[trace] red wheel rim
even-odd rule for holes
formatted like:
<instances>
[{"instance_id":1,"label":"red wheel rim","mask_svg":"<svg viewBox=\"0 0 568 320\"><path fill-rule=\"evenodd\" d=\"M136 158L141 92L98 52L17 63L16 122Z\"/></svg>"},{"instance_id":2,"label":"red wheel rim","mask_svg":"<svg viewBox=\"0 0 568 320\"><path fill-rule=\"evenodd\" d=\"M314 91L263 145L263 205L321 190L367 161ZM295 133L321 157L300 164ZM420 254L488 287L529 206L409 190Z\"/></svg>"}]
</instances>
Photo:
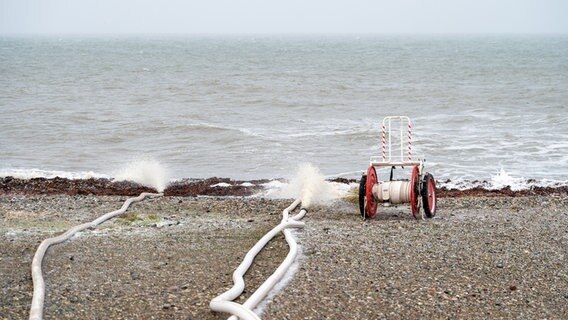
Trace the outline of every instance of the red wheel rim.
<instances>
[{"instance_id":1,"label":"red wheel rim","mask_svg":"<svg viewBox=\"0 0 568 320\"><path fill-rule=\"evenodd\" d=\"M377 211L377 201L374 199L372 191L373 187L378 181L378 177L375 169L373 166L369 166L367 173L367 176L365 194L365 212L367 217L371 218L375 216Z\"/></svg>"},{"instance_id":2,"label":"red wheel rim","mask_svg":"<svg viewBox=\"0 0 568 320\"><path fill-rule=\"evenodd\" d=\"M419 207L418 196L417 198L418 193L419 171L419 170L418 166L414 166L411 174L410 185L411 190L410 191L410 196L411 210L412 214L415 219L418 219Z\"/></svg>"},{"instance_id":3,"label":"red wheel rim","mask_svg":"<svg viewBox=\"0 0 568 320\"><path fill-rule=\"evenodd\" d=\"M429 179L427 189L428 202L428 206L430 210L430 212L435 213L436 209L436 188L435 181L432 177L432 179Z\"/></svg>"}]
</instances>

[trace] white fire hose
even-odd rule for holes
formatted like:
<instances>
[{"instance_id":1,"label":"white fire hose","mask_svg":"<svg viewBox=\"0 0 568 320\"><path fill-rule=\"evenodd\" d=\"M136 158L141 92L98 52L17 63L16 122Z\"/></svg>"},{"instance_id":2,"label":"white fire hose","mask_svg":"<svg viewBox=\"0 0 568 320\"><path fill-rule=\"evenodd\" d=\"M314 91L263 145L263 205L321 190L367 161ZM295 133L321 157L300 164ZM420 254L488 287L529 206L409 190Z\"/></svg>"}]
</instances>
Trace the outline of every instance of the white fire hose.
<instances>
[{"instance_id":1,"label":"white fire hose","mask_svg":"<svg viewBox=\"0 0 568 320\"><path fill-rule=\"evenodd\" d=\"M233 272L233 287L210 301L210 306L212 310L231 314L228 320L260 320L259 316L252 311L269 293L272 288L280 281L293 263L298 251L297 244L289 228L302 228L305 224L300 221L307 213L307 208L302 208L295 216L289 217L290 211L292 211L301 203L301 199L296 199L290 206L283 210L283 216L280 224L275 227L265 235L250 249L237 269ZM61 235L43 240L35 253L32 263L33 294L29 320L43 320L43 314L45 294L45 285L41 267L44 256L51 245L58 244L69 239L76 233L89 228L94 228L105 221L124 213L132 203L140 201L147 197L162 196L162 193L143 193L136 197L127 199L120 209L106 214L90 222L73 227ZM245 288L244 275L250 267L254 259L267 243L282 231L290 248L289 252L284 260L271 276L241 305L232 301L242 294Z\"/></svg>"},{"instance_id":2,"label":"white fire hose","mask_svg":"<svg viewBox=\"0 0 568 320\"><path fill-rule=\"evenodd\" d=\"M250 249L237 269L233 272L233 287L224 293L211 300L210 304L210 308L215 311L229 313L233 315L228 320L260 320L260 317L252 311L267 295L270 291L281 279L294 261L297 253L297 244L291 232L288 228L299 228L304 226L304 223L299 221L306 215L308 209L302 208L296 216L289 217L289 212L293 210L301 203L301 199L297 199L287 208L283 210L283 216L280 224L274 228L265 235ZM251 266L253 261L256 256L275 235L282 231L289 246L290 250L285 259L271 276L245 301L242 305L232 301L243 293L245 286L243 276Z\"/></svg>"},{"instance_id":3,"label":"white fire hose","mask_svg":"<svg viewBox=\"0 0 568 320\"><path fill-rule=\"evenodd\" d=\"M124 213L127 210L131 203L140 201L149 196L162 196L162 193L143 193L136 197L127 199L120 209L106 214L91 222L78 225L70 229L61 235L43 240L36 252L33 259L31 268L33 284L33 293L29 320L39 320L43 319L43 313L45 293L45 285L41 267L44 256L48 248L52 245L66 241L76 233L85 229L94 228L105 221Z\"/></svg>"}]
</instances>

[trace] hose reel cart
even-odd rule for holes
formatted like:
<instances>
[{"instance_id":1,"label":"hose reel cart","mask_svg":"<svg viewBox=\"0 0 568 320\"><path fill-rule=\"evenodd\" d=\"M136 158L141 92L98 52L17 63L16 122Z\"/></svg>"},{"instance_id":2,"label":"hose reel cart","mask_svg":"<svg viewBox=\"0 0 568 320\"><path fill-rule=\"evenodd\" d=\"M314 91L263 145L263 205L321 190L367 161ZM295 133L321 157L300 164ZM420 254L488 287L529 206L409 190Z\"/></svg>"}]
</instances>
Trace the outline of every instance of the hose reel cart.
<instances>
[{"instance_id":1,"label":"hose reel cart","mask_svg":"<svg viewBox=\"0 0 568 320\"><path fill-rule=\"evenodd\" d=\"M364 219L372 218L376 215L379 203L388 206L409 203L412 215L415 219L433 218L436 212L436 184L433 176L429 173L424 171L424 159L412 160L412 122L407 116L390 116L383 119L381 130L381 156L371 156L369 167L361 178L359 190L359 205L361 214ZM411 168L410 180L393 180L394 169L398 167L403 168ZM390 169L390 179L386 181L380 181L377 172L382 169ZM422 214L419 213L423 207Z\"/></svg>"}]
</instances>

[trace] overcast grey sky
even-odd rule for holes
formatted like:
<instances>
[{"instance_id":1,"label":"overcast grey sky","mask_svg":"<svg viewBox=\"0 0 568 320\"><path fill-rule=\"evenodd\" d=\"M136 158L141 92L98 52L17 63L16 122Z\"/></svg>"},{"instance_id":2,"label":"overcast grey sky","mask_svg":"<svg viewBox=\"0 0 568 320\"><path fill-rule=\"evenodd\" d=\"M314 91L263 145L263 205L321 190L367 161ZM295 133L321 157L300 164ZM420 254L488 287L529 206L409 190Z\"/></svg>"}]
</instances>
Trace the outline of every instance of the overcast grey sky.
<instances>
[{"instance_id":1,"label":"overcast grey sky","mask_svg":"<svg viewBox=\"0 0 568 320\"><path fill-rule=\"evenodd\" d=\"M388 1L372 0L233 0L160 0L0 0L0 33L169 33L343 33L568 33L568 0L392 0Z\"/></svg>"}]
</instances>

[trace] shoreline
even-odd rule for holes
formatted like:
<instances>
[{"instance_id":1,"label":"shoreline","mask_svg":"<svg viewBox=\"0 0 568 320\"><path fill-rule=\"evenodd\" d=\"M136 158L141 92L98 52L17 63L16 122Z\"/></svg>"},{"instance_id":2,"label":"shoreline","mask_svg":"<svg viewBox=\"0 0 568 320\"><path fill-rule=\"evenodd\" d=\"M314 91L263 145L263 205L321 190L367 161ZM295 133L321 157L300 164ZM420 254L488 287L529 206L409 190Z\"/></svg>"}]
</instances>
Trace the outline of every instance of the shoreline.
<instances>
[{"instance_id":1,"label":"shoreline","mask_svg":"<svg viewBox=\"0 0 568 320\"><path fill-rule=\"evenodd\" d=\"M52 178L41 178L21 179L9 176L0 178L0 195L71 195L120 196L134 196L144 192L156 192L156 190L131 181L115 181L104 178L72 179L56 177ZM180 196L185 197L208 196L252 196L260 193L265 189L265 185L271 181L283 179L266 179L245 181L226 178L213 177L205 179L183 179L169 183L164 191L164 196ZM475 196L488 197L510 197L568 195L568 186L548 187L533 186L529 189L514 191L509 186L499 189L491 190L480 187L475 187L463 190L443 187L437 189L437 196L441 198L450 197L450 198ZM358 183L356 179L335 178L326 181L345 184Z\"/></svg>"}]
</instances>

